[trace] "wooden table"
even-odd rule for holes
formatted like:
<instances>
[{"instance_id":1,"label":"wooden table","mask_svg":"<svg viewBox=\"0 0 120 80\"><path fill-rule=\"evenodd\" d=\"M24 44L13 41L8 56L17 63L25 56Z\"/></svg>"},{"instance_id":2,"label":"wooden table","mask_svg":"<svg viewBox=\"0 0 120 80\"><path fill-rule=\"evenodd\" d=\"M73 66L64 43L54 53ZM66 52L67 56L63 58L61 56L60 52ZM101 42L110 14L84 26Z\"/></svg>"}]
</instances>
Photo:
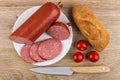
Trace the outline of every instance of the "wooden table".
<instances>
[{"instance_id":1,"label":"wooden table","mask_svg":"<svg viewBox=\"0 0 120 80\"><path fill-rule=\"evenodd\" d=\"M8 37L11 33L14 23L20 14L25 10L34 6L38 6L48 1L48 0L0 0L0 80L45 80L114 80L119 80L120 78L120 0L63 0L62 2L64 3L64 7L62 10L70 20L73 24L73 20L71 18L71 9L74 4L78 4L85 5L91 8L101 22L106 28L110 34L111 38L110 42L106 49L102 52L100 53L100 57L101 57L100 61L96 63L92 63L90 62L86 59L81 63L75 63L72 61L72 57L73 53L77 51L75 47L75 42L80 39L82 39L84 38L79 31L75 25L74 23L73 26L73 30L74 34L73 43L68 53L62 60L55 64L51 65L52 66L77 66L96 65L105 65L110 67L111 69L112 70L108 73L96 74L74 74L71 76L65 76L47 75L39 74L29 71L29 69L35 67L35 66L29 64L24 62L17 54L14 48L12 43L8 38ZM50 1L56 3L60 0L49 0Z\"/></svg>"}]
</instances>

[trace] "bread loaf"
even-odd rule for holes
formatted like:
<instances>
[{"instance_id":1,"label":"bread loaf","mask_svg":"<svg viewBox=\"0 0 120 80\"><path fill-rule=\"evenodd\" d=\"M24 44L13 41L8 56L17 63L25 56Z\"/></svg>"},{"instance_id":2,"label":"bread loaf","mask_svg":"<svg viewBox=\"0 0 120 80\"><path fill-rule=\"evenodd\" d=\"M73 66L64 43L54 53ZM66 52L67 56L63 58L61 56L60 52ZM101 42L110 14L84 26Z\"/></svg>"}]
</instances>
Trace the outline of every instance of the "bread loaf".
<instances>
[{"instance_id":1,"label":"bread loaf","mask_svg":"<svg viewBox=\"0 0 120 80\"><path fill-rule=\"evenodd\" d=\"M85 6L75 5L72 9L72 16L76 25L84 36L88 39L89 43L93 46L94 49L98 51L102 51L107 45L109 42L110 38L109 34L103 26L95 16L91 10L87 7Z\"/></svg>"}]
</instances>

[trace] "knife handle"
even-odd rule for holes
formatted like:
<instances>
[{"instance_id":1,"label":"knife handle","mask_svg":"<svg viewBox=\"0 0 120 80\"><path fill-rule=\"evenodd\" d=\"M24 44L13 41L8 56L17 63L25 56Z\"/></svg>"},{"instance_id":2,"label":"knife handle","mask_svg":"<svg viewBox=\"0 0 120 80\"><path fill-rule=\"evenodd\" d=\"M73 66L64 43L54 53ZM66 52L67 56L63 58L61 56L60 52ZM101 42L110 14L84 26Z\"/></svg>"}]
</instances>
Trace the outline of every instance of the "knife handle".
<instances>
[{"instance_id":1,"label":"knife handle","mask_svg":"<svg viewBox=\"0 0 120 80\"><path fill-rule=\"evenodd\" d=\"M106 66L88 66L84 67L71 67L71 69L73 72L80 73L98 73L109 72L110 70L110 68Z\"/></svg>"}]
</instances>

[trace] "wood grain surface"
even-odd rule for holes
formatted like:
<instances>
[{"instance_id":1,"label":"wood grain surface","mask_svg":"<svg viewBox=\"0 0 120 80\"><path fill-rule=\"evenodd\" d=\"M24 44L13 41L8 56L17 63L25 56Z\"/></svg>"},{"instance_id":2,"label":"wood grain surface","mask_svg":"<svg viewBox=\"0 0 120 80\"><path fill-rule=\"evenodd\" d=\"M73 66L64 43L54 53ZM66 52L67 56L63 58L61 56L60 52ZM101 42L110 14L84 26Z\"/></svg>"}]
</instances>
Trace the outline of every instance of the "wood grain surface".
<instances>
[{"instance_id":1,"label":"wood grain surface","mask_svg":"<svg viewBox=\"0 0 120 80\"><path fill-rule=\"evenodd\" d=\"M34 73L28 70L31 68L35 67L37 67L24 62L17 54L14 48L12 43L8 38L8 37L11 33L14 23L20 14L27 9L32 7L34 6L38 6L48 1L50 1L56 3L60 0L0 0L0 80L114 80L120 80L120 0L62 0L64 7L62 10L70 20L72 23L74 35L73 42L71 48L67 54L62 60L55 64L51 65L52 66L78 66L97 65L105 65L110 67L111 69L112 70L108 73L94 74L74 74L71 76L65 76L47 75ZM86 5L87 6L91 8L97 17L105 27L108 31L110 34L111 39L109 44L105 50L100 53L100 61L96 63L92 63L90 62L86 59L81 63L75 63L72 61L72 57L73 53L77 51L75 47L75 42L80 39L84 39L84 38L79 31L75 25L71 17L71 9L74 4Z\"/></svg>"}]
</instances>

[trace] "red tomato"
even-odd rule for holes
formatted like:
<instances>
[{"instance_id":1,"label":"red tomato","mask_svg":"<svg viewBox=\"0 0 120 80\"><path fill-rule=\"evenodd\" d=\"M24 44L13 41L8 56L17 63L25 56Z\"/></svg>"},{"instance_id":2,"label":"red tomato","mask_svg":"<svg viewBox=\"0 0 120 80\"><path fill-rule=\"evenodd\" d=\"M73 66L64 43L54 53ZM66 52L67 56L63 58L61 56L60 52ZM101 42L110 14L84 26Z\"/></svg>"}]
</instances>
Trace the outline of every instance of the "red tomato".
<instances>
[{"instance_id":1,"label":"red tomato","mask_svg":"<svg viewBox=\"0 0 120 80\"><path fill-rule=\"evenodd\" d=\"M83 61L84 57L84 55L80 52L76 52L75 54L74 52L73 59L74 61L78 63L79 62Z\"/></svg>"},{"instance_id":2,"label":"red tomato","mask_svg":"<svg viewBox=\"0 0 120 80\"><path fill-rule=\"evenodd\" d=\"M79 50L83 51L87 49L88 45L88 43L84 40L79 40L76 45L76 48Z\"/></svg>"},{"instance_id":3,"label":"red tomato","mask_svg":"<svg viewBox=\"0 0 120 80\"><path fill-rule=\"evenodd\" d=\"M97 62L99 59L99 54L95 51L91 51L88 55L88 59L92 62Z\"/></svg>"}]
</instances>

